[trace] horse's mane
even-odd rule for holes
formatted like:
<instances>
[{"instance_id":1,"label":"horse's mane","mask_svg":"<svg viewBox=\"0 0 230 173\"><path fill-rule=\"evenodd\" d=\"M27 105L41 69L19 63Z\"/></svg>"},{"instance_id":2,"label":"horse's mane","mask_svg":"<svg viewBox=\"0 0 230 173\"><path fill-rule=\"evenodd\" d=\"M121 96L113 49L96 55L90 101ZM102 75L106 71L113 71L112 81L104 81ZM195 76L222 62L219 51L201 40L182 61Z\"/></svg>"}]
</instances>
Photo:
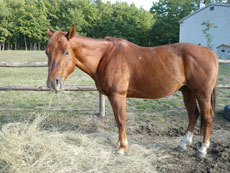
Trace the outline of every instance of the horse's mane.
<instances>
[{"instance_id":1,"label":"horse's mane","mask_svg":"<svg viewBox=\"0 0 230 173\"><path fill-rule=\"evenodd\" d=\"M114 42L117 42L115 43L123 41L125 40L121 38L109 37L105 37L106 42L107 41Z\"/></svg>"},{"instance_id":2,"label":"horse's mane","mask_svg":"<svg viewBox=\"0 0 230 173\"><path fill-rule=\"evenodd\" d=\"M128 41L121 38L110 37L106 37L105 40L109 42L111 42L115 45L117 46L122 45L127 46L128 45Z\"/></svg>"}]
</instances>

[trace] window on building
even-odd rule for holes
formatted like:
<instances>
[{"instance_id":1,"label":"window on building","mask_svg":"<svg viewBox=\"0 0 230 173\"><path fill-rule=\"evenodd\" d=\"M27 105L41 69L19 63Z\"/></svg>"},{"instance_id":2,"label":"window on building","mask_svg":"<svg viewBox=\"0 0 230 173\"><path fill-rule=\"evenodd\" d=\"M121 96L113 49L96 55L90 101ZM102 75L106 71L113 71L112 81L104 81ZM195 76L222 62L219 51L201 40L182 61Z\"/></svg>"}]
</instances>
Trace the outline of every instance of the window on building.
<instances>
[{"instance_id":1,"label":"window on building","mask_svg":"<svg viewBox=\"0 0 230 173\"><path fill-rule=\"evenodd\" d=\"M225 52L225 50L221 50L221 52Z\"/></svg>"},{"instance_id":2,"label":"window on building","mask_svg":"<svg viewBox=\"0 0 230 173\"><path fill-rule=\"evenodd\" d=\"M214 6L211 6L210 9L210 11L213 11L214 10Z\"/></svg>"}]
</instances>

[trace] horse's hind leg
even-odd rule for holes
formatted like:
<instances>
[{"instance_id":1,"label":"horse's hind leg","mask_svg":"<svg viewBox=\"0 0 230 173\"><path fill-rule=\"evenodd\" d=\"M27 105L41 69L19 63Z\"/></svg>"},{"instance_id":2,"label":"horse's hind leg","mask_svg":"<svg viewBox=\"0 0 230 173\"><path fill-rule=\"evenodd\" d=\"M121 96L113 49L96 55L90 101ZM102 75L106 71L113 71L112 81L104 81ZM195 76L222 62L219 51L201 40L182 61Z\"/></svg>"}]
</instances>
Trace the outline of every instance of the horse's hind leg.
<instances>
[{"instance_id":1,"label":"horse's hind leg","mask_svg":"<svg viewBox=\"0 0 230 173\"><path fill-rule=\"evenodd\" d=\"M211 96L208 94L204 93L197 95L198 102L199 104L202 117L201 129L202 129L203 140L201 148L198 151L197 157L202 158L203 158L206 156L207 150L209 146L210 142L210 136L212 125L212 124L214 117L214 113L211 104L211 99L210 101Z\"/></svg>"},{"instance_id":2,"label":"horse's hind leg","mask_svg":"<svg viewBox=\"0 0 230 173\"><path fill-rule=\"evenodd\" d=\"M191 145L193 136L193 134L196 124L197 120L199 116L199 113L196 102L196 98L195 93L191 91L188 87L184 86L181 90L183 95L184 101L185 106L188 114L189 122L188 126L187 131L182 141L177 148L178 151L184 151L186 150L188 145Z\"/></svg>"}]
</instances>

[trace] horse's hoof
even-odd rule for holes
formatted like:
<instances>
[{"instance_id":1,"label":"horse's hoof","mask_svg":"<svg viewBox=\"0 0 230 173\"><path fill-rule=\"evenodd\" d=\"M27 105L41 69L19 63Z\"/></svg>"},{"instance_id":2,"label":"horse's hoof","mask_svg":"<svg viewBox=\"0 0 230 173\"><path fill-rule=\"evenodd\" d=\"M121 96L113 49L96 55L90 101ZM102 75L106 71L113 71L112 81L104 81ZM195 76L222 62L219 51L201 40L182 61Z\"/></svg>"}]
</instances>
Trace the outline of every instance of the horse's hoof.
<instances>
[{"instance_id":1,"label":"horse's hoof","mask_svg":"<svg viewBox=\"0 0 230 173\"><path fill-rule=\"evenodd\" d=\"M120 148L117 153L121 155L124 155L125 150L123 149L125 148Z\"/></svg>"},{"instance_id":2,"label":"horse's hoof","mask_svg":"<svg viewBox=\"0 0 230 173\"><path fill-rule=\"evenodd\" d=\"M176 151L181 152L186 152L187 148L185 147L180 146L182 145L178 145L175 149Z\"/></svg>"},{"instance_id":3,"label":"horse's hoof","mask_svg":"<svg viewBox=\"0 0 230 173\"><path fill-rule=\"evenodd\" d=\"M200 152L198 151L196 155L196 157L200 159L204 159L206 157L206 153Z\"/></svg>"}]
</instances>

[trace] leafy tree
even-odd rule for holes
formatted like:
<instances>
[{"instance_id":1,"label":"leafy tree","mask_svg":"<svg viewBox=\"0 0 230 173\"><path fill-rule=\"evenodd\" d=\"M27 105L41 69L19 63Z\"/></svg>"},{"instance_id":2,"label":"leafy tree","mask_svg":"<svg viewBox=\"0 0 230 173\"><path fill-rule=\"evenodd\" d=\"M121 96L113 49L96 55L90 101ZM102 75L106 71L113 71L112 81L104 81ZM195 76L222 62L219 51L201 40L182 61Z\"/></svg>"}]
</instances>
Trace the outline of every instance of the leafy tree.
<instances>
[{"instance_id":1,"label":"leafy tree","mask_svg":"<svg viewBox=\"0 0 230 173\"><path fill-rule=\"evenodd\" d=\"M172 43L175 43L179 41L179 25L178 21L182 18L186 16L196 9L197 9L197 5L196 1L190 0L159 0L159 2L153 2L153 5L150 11L155 17L156 21L152 28L150 32L151 41L153 45L160 45Z\"/></svg>"},{"instance_id":2,"label":"leafy tree","mask_svg":"<svg viewBox=\"0 0 230 173\"><path fill-rule=\"evenodd\" d=\"M97 38L103 38L106 36L115 36L114 32L115 32L116 28L114 26L114 20L113 15L115 10L110 2L104 3L100 0L96 0L93 5L95 13L94 20L91 26L92 28L92 32L88 35Z\"/></svg>"},{"instance_id":3,"label":"leafy tree","mask_svg":"<svg viewBox=\"0 0 230 173\"><path fill-rule=\"evenodd\" d=\"M217 26L213 23L212 23L208 20L204 22L200 25L203 25L205 28L202 30L207 42L207 47L211 49L212 49L212 45L211 45L213 37L210 32L212 30L210 29L217 28Z\"/></svg>"},{"instance_id":4,"label":"leafy tree","mask_svg":"<svg viewBox=\"0 0 230 173\"><path fill-rule=\"evenodd\" d=\"M54 31L58 30L67 31L72 24L75 24L78 34L98 38L103 38L107 36L121 37L140 45L145 46L151 44L148 35L154 22L155 22L154 15L141 8L139 10L134 4L130 5L123 2L118 2L112 5L109 1L105 3L100 0L0 0L0 44L5 45L6 49L39 49L47 44L48 39L46 33L47 28L48 28Z\"/></svg>"},{"instance_id":5,"label":"leafy tree","mask_svg":"<svg viewBox=\"0 0 230 173\"><path fill-rule=\"evenodd\" d=\"M6 3L4 2L6 1L0 1L0 12L1 10L0 17L1 24L0 27L0 44L1 42L3 46L4 44L4 43L9 35L10 35L10 33L8 29L9 25L8 26L8 21L7 19L10 13L9 14L9 10ZM1 46L0 49L1 51ZM3 48L4 50L4 47Z\"/></svg>"},{"instance_id":6,"label":"leafy tree","mask_svg":"<svg viewBox=\"0 0 230 173\"><path fill-rule=\"evenodd\" d=\"M66 29L67 31L71 25L71 24L75 24L77 33L82 35L86 35L90 32L89 31L91 32L92 28L90 23L95 20L96 12L97 10L95 6L89 1L91 0L73 0L72 3L72 7L68 9L69 16L68 17L68 25Z\"/></svg>"},{"instance_id":7,"label":"leafy tree","mask_svg":"<svg viewBox=\"0 0 230 173\"><path fill-rule=\"evenodd\" d=\"M139 9L133 4L129 6L127 3L124 2L122 3L111 4L107 3L105 8L104 9L105 12L101 14L101 19L98 26L100 26L97 31L101 30L104 32L101 32L101 37L106 36L111 36L124 38L139 45L145 46L148 45L148 35L147 37L148 32L151 28L154 22L154 19L152 14L148 12L143 9Z\"/></svg>"}]
</instances>

